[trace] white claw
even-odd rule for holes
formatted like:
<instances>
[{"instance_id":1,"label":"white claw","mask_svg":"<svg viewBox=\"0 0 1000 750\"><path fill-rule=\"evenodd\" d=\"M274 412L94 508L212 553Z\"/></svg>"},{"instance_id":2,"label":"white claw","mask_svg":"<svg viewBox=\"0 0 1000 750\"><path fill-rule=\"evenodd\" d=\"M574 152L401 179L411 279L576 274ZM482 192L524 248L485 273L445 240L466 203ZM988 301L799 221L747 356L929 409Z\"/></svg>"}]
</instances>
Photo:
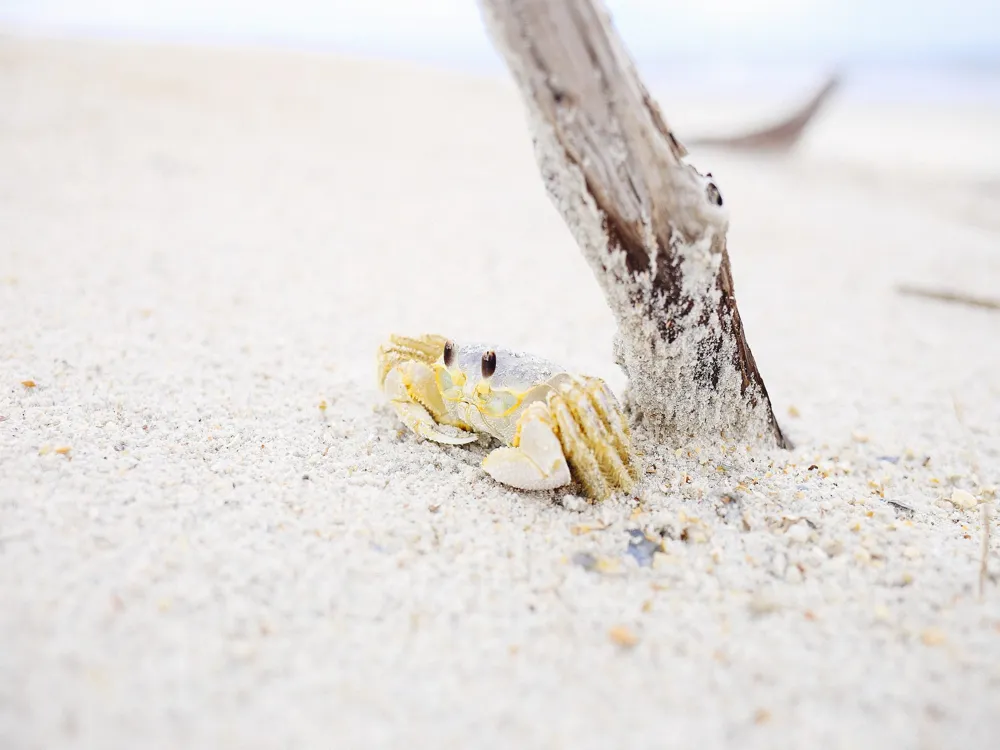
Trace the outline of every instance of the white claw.
<instances>
[{"instance_id":1,"label":"white claw","mask_svg":"<svg viewBox=\"0 0 1000 750\"><path fill-rule=\"evenodd\" d=\"M544 402L537 402L530 405L521 418L519 446L498 448L487 455L482 464L485 471L497 481L524 490L550 490L570 483L571 475L558 438L554 432Z\"/></svg>"},{"instance_id":2,"label":"white claw","mask_svg":"<svg viewBox=\"0 0 1000 750\"><path fill-rule=\"evenodd\" d=\"M447 425L437 424L430 413L422 406L413 402L394 401L392 404L399 418L414 432L422 437L435 442L452 445L461 445L473 442L478 439L475 434Z\"/></svg>"},{"instance_id":3,"label":"white claw","mask_svg":"<svg viewBox=\"0 0 1000 750\"><path fill-rule=\"evenodd\" d=\"M405 374L410 376L411 384L408 388L404 374L404 367L393 368L385 379L385 390L390 397L392 406L402 422L415 433L429 440L440 443L452 445L461 445L473 442L478 439L476 434L447 425L439 424L425 407L416 401L411 393L411 389L429 399L434 395L426 383L427 376L422 372L429 369L422 365L420 369L416 368L413 363L406 363L409 367Z\"/></svg>"}]
</instances>

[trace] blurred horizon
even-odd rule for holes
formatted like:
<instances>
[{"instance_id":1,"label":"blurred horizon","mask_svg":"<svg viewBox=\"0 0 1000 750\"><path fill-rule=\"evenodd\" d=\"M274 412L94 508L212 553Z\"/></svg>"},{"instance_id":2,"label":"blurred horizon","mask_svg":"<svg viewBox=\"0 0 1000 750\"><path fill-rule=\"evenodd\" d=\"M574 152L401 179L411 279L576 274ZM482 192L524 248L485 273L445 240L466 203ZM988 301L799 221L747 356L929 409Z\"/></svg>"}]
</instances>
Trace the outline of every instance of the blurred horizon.
<instances>
[{"instance_id":1,"label":"blurred horizon","mask_svg":"<svg viewBox=\"0 0 1000 750\"><path fill-rule=\"evenodd\" d=\"M711 86L730 90L738 96L754 83L778 90L809 88L834 69L848 72L852 97L1000 100L1000 22L992 0L884 0L878 7L859 0L608 0L604 3L642 73L655 83L672 87ZM346 56L409 61L481 73L502 73L505 68L486 35L476 0L285 0L281 3L249 0L0 0L0 32L34 36L60 36L217 45L246 45L330 52Z\"/></svg>"}]
</instances>

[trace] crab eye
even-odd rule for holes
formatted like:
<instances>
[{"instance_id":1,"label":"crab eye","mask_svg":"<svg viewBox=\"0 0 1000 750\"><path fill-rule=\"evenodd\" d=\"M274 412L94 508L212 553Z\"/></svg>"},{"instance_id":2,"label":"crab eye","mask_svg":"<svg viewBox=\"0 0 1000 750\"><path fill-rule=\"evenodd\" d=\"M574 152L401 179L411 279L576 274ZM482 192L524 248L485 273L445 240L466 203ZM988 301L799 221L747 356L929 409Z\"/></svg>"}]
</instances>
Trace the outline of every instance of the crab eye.
<instances>
[{"instance_id":1,"label":"crab eye","mask_svg":"<svg viewBox=\"0 0 1000 750\"><path fill-rule=\"evenodd\" d=\"M449 367L453 364L455 353L455 345L453 341L449 340L445 344L443 356L444 364Z\"/></svg>"},{"instance_id":2,"label":"crab eye","mask_svg":"<svg viewBox=\"0 0 1000 750\"><path fill-rule=\"evenodd\" d=\"M495 372L497 364L497 360L496 353L491 350L484 353L482 357L481 370L482 375L485 379L491 377Z\"/></svg>"},{"instance_id":3,"label":"crab eye","mask_svg":"<svg viewBox=\"0 0 1000 750\"><path fill-rule=\"evenodd\" d=\"M723 206L723 200L720 192L716 185L712 182L709 182L706 190L708 199L717 206Z\"/></svg>"}]
</instances>

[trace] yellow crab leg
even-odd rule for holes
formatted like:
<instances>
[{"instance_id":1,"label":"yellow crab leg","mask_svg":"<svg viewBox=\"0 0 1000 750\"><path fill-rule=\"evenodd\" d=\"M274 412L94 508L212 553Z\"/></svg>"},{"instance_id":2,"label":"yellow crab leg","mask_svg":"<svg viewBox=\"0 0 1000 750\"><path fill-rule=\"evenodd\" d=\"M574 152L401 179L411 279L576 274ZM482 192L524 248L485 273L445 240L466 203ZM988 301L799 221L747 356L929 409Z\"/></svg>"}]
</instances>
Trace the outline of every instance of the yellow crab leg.
<instances>
[{"instance_id":1,"label":"yellow crab leg","mask_svg":"<svg viewBox=\"0 0 1000 750\"><path fill-rule=\"evenodd\" d=\"M618 487L626 491L632 490L634 482L619 450L620 431L616 431L608 422L610 414L598 405L597 399L600 394L599 382L595 377L590 384L591 388L590 392L577 383L566 383L560 389L561 393L584 437L586 445L596 460L604 476L612 488ZM629 457L625 453L625 461Z\"/></svg>"},{"instance_id":2,"label":"yellow crab leg","mask_svg":"<svg viewBox=\"0 0 1000 750\"><path fill-rule=\"evenodd\" d=\"M607 498L612 493L598 461L592 452L582 431L566 399L560 393L552 393L548 398L548 407L556 422L561 445L571 467L573 474L583 487L587 496L599 501Z\"/></svg>"},{"instance_id":3,"label":"yellow crab leg","mask_svg":"<svg viewBox=\"0 0 1000 750\"><path fill-rule=\"evenodd\" d=\"M447 339L442 336L434 334L427 334L417 337L409 337L392 334L387 343L380 346L378 353L378 373L379 385L382 386L388 374L394 367L409 361L416 361L430 364L440 358L445 346Z\"/></svg>"},{"instance_id":4,"label":"yellow crab leg","mask_svg":"<svg viewBox=\"0 0 1000 750\"><path fill-rule=\"evenodd\" d=\"M609 432L620 459L626 468L630 477L634 480L639 480L639 470L632 450L629 426L624 416L619 409L613 395L607 385L602 379L594 377L583 377L582 380L588 396ZM623 482L622 487L627 488Z\"/></svg>"}]
</instances>

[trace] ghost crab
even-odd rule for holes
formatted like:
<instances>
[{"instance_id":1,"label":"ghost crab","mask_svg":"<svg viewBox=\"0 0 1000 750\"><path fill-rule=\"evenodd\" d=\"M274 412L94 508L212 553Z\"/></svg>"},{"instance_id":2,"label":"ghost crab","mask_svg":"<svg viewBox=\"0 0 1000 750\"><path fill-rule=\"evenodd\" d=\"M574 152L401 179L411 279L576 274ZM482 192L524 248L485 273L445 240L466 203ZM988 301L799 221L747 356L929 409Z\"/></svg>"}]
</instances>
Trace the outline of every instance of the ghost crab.
<instances>
[{"instance_id":1,"label":"ghost crab","mask_svg":"<svg viewBox=\"0 0 1000 750\"><path fill-rule=\"evenodd\" d=\"M485 456L483 469L499 482L524 490L550 490L578 481L587 495L594 500L603 500L617 491L630 491L639 477L627 423L610 388L600 378L570 375L552 363L529 354L472 343L458 343L439 335L428 334L416 337L393 335L378 350L378 382L402 422L415 433L429 440L456 446L478 440L476 433L485 433L505 443Z\"/></svg>"}]
</instances>

